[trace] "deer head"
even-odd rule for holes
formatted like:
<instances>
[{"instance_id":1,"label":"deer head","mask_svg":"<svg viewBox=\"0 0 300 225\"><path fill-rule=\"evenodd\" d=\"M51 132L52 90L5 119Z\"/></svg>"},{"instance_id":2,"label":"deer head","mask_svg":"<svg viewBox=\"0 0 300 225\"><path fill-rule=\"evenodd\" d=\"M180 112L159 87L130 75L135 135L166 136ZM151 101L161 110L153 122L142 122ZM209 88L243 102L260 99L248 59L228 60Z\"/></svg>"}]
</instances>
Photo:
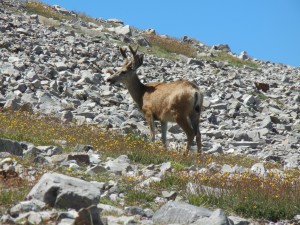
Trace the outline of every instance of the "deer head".
<instances>
[{"instance_id":1,"label":"deer head","mask_svg":"<svg viewBox=\"0 0 300 225\"><path fill-rule=\"evenodd\" d=\"M129 45L129 48L131 53L131 57L129 58L127 57L126 52L126 48L121 48L120 46L120 52L124 59L122 67L115 73L106 80L111 84L115 84L122 83L126 84L129 83L132 78L132 77L136 76L136 71L143 63L143 54L137 54L138 46L136 50L132 50L134 49Z\"/></svg>"}]
</instances>

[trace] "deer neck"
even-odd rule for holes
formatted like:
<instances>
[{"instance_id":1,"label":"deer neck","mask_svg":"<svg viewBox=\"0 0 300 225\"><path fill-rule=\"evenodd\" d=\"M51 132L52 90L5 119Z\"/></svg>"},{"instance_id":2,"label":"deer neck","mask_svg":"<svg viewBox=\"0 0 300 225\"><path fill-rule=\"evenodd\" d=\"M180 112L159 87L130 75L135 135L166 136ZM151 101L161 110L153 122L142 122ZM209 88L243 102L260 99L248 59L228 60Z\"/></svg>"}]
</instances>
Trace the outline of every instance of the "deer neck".
<instances>
[{"instance_id":1,"label":"deer neck","mask_svg":"<svg viewBox=\"0 0 300 225\"><path fill-rule=\"evenodd\" d=\"M143 96L145 92L145 86L140 80L136 74L130 79L131 80L125 83L125 84L130 94L133 99L138 105L140 109L142 109L143 101Z\"/></svg>"}]
</instances>

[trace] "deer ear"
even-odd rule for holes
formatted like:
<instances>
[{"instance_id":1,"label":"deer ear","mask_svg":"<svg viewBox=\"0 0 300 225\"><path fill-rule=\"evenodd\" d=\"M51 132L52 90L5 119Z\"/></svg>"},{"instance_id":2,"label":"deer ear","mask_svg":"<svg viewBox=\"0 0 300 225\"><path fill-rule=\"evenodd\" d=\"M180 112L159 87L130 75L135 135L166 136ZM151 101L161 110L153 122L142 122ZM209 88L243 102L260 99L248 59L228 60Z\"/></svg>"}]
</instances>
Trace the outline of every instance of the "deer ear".
<instances>
[{"instance_id":1,"label":"deer ear","mask_svg":"<svg viewBox=\"0 0 300 225\"><path fill-rule=\"evenodd\" d=\"M143 64L144 54L140 54L139 56L138 54L138 67L139 67Z\"/></svg>"},{"instance_id":2,"label":"deer ear","mask_svg":"<svg viewBox=\"0 0 300 225\"><path fill-rule=\"evenodd\" d=\"M134 60L132 64L132 69L136 69L135 70L139 68L143 63L143 61L144 55L142 54L138 54L140 55L136 55L134 58Z\"/></svg>"}]
</instances>

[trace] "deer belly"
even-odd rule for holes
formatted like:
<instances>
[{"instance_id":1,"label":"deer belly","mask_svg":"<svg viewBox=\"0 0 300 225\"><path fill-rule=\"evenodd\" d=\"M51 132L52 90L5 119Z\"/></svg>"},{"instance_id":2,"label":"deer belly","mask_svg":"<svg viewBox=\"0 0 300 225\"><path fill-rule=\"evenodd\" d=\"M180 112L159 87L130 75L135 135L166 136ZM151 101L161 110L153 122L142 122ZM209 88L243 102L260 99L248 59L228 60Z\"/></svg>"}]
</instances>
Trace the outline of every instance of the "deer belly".
<instances>
[{"instance_id":1,"label":"deer belly","mask_svg":"<svg viewBox=\"0 0 300 225\"><path fill-rule=\"evenodd\" d=\"M170 113L164 113L166 114L162 114L160 120L162 121L175 122L174 116Z\"/></svg>"}]
</instances>

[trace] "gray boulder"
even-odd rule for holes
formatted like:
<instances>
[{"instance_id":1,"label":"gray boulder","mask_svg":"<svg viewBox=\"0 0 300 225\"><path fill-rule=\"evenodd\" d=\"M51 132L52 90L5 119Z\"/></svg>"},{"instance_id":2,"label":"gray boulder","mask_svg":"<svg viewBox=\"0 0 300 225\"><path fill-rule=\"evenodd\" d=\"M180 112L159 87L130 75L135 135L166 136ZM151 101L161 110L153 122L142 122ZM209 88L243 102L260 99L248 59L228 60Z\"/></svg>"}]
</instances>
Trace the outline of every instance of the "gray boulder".
<instances>
[{"instance_id":1,"label":"gray boulder","mask_svg":"<svg viewBox=\"0 0 300 225\"><path fill-rule=\"evenodd\" d=\"M109 160L109 161L105 163L105 168L109 171L118 175L125 174L127 173L125 172L131 171L133 170L129 162L131 162L130 161L126 155L122 155L117 158L113 160Z\"/></svg>"},{"instance_id":2,"label":"gray boulder","mask_svg":"<svg viewBox=\"0 0 300 225\"><path fill-rule=\"evenodd\" d=\"M235 225L247 225L251 223L245 219L239 217L233 216L228 216L229 220Z\"/></svg>"},{"instance_id":3,"label":"gray boulder","mask_svg":"<svg viewBox=\"0 0 300 225\"><path fill-rule=\"evenodd\" d=\"M46 206L46 204L45 203L40 201L36 199L33 199L29 201L24 201L19 203L10 209L10 215L14 216L14 217L20 214L21 213L33 211L37 212L45 208Z\"/></svg>"},{"instance_id":4,"label":"gray boulder","mask_svg":"<svg viewBox=\"0 0 300 225\"><path fill-rule=\"evenodd\" d=\"M44 202L52 207L59 208L72 208L78 210L82 208L88 207L99 202L100 197L100 193L99 189L92 184L88 182L84 181L80 179L56 173L45 173L36 185L32 189L28 194L27 199L34 198Z\"/></svg>"},{"instance_id":5,"label":"gray boulder","mask_svg":"<svg viewBox=\"0 0 300 225\"><path fill-rule=\"evenodd\" d=\"M49 92L50 93L44 92L46 93L41 93L41 94L38 101L39 101L40 105L39 104L39 109L43 112L47 114L56 113L62 110L62 107L60 101L54 96Z\"/></svg>"},{"instance_id":6,"label":"gray boulder","mask_svg":"<svg viewBox=\"0 0 300 225\"><path fill-rule=\"evenodd\" d=\"M273 128L273 126L272 121L270 116L266 116L261 123L261 128L267 128L268 130L272 130Z\"/></svg>"},{"instance_id":7,"label":"gray boulder","mask_svg":"<svg viewBox=\"0 0 300 225\"><path fill-rule=\"evenodd\" d=\"M87 208L84 208L80 210L79 209L78 216L75 220L75 224L86 224L99 225L103 225L103 224L100 218L99 209L94 205L91 206Z\"/></svg>"},{"instance_id":8,"label":"gray boulder","mask_svg":"<svg viewBox=\"0 0 300 225\"><path fill-rule=\"evenodd\" d=\"M263 164L264 163L257 163L255 164L251 167L251 171L255 174L262 176L264 176L266 172L266 170Z\"/></svg>"},{"instance_id":9,"label":"gray boulder","mask_svg":"<svg viewBox=\"0 0 300 225\"><path fill-rule=\"evenodd\" d=\"M20 143L18 142L6 139L0 139L0 152L7 152L11 154L16 155L22 156L23 154L23 149Z\"/></svg>"},{"instance_id":10,"label":"gray boulder","mask_svg":"<svg viewBox=\"0 0 300 225\"><path fill-rule=\"evenodd\" d=\"M20 104L20 100L16 98L11 99L7 100L3 108L6 110L11 110L15 111L20 109L21 105Z\"/></svg>"},{"instance_id":11,"label":"gray boulder","mask_svg":"<svg viewBox=\"0 0 300 225\"><path fill-rule=\"evenodd\" d=\"M117 27L114 29L115 33L120 34L127 35L131 36L132 32L131 33L131 29L129 25L124 25L126 26L121 26Z\"/></svg>"},{"instance_id":12,"label":"gray boulder","mask_svg":"<svg viewBox=\"0 0 300 225\"><path fill-rule=\"evenodd\" d=\"M208 209L191 205L183 202L168 202L163 206L156 212L154 213L153 218L153 222L156 224L189 224L194 222L201 218L203 218L208 217L212 215L212 212Z\"/></svg>"},{"instance_id":13,"label":"gray boulder","mask_svg":"<svg viewBox=\"0 0 300 225\"><path fill-rule=\"evenodd\" d=\"M210 217L201 218L194 223L191 224L195 225L230 225L230 223L224 211L220 209L217 209L212 213Z\"/></svg>"}]
</instances>

